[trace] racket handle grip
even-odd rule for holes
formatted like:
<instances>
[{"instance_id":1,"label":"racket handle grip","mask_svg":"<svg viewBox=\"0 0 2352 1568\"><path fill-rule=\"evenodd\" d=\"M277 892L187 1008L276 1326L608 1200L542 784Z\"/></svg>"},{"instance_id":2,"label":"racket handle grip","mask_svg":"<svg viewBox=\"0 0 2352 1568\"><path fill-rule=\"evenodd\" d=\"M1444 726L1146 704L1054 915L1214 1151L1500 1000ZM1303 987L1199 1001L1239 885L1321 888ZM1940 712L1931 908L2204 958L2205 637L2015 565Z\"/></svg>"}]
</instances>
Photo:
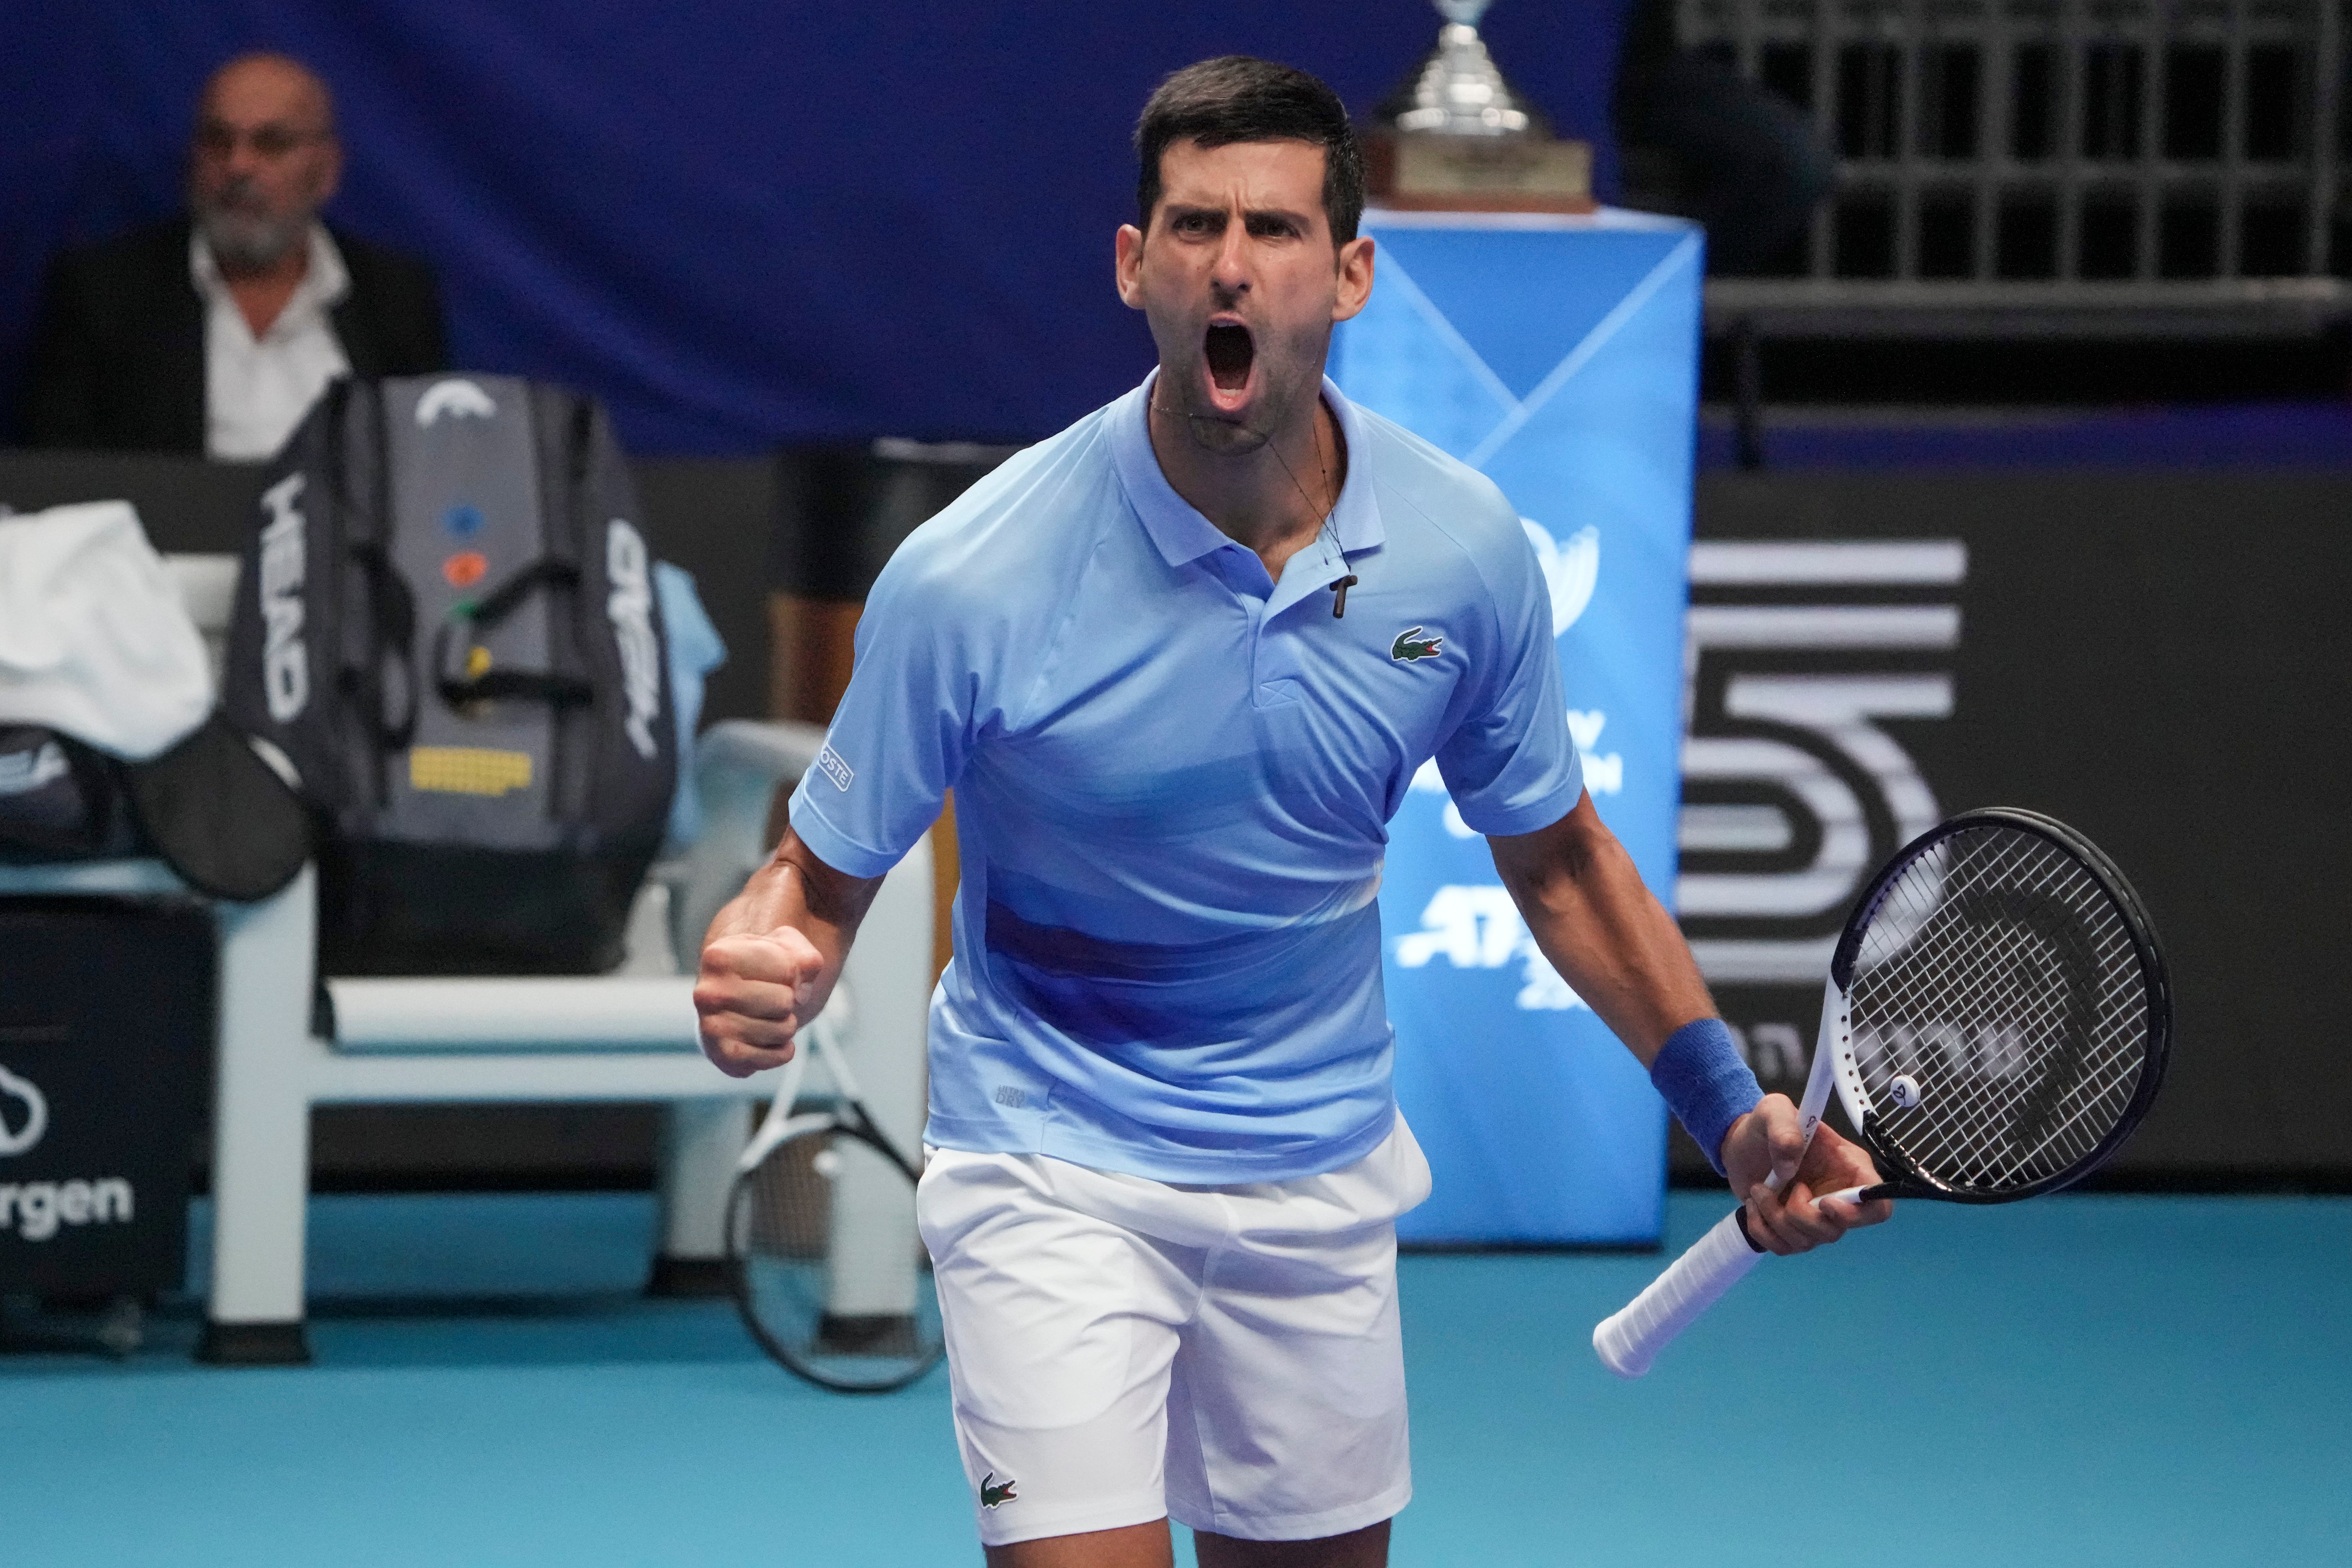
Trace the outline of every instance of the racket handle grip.
<instances>
[{"instance_id":1,"label":"racket handle grip","mask_svg":"<svg viewBox=\"0 0 2352 1568\"><path fill-rule=\"evenodd\" d=\"M1761 1255L1749 1246L1735 1209L1675 1261L1631 1303L1596 1326L1592 1342L1601 1361L1620 1377L1633 1378L1646 1373L1658 1353L1755 1266Z\"/></svg>"}]
</instances>

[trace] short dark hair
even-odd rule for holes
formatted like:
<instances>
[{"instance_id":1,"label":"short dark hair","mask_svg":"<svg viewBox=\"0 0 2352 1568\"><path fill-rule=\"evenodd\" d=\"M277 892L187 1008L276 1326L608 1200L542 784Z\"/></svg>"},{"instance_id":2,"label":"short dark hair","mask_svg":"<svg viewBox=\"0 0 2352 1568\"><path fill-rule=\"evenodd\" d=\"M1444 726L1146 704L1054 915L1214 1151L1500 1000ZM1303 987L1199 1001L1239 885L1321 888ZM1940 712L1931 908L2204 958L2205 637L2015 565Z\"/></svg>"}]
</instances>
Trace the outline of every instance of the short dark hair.
<instances>
[{"instance_id":1,"label":"short dark hair","mask_svg":"<svg viewBox=\"0 0 2352 1568\"><path fill-rule=\"evenodd\" d=\"M1326 157L1322 205L1336 245L1356 238L1365 198L1362 155L1343 103L1325 83L1308 73L1255 58L1235 55L1205 60L1173 73L1150 96L1137 123L1134 139L1139 161L1138 201L1145 230L1162 192L1161 158L1170 144L1190 139L1208 149L1253 141L1297 140L1322 147Z\"/></svg>"}]
</instances>

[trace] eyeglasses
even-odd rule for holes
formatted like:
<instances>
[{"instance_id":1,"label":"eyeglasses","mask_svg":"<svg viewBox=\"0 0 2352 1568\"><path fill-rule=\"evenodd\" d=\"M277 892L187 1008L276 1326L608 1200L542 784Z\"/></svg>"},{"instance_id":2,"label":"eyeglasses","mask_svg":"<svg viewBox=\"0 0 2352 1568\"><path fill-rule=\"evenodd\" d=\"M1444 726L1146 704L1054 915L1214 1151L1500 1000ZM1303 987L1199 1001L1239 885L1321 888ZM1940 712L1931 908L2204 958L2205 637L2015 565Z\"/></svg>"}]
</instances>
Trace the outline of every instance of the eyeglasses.
<instances>
[{"instance_id":1,"label":"eyeglasses","mask_svg":"<svg viewBox=\"0 0 2352 1568\"><path fill-rule=\"evenodd\" d=\"M241 141L257 154L267 159L281 158L305 143L331 141L331 132L315 131L306 132L278 124L265 124L245 132L223 123L207 121L199 125L194 135L194 148L200 156L222 161L231 157Z\"/></svg>"}]
</instances>

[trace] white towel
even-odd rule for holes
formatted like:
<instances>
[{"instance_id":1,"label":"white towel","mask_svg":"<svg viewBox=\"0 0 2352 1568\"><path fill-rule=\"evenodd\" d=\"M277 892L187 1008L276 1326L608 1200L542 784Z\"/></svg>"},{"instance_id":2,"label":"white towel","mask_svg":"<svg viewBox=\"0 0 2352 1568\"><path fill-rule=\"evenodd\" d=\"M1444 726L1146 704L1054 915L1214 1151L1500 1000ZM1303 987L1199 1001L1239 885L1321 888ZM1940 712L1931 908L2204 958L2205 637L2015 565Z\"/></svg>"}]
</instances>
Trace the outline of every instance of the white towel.
<instances>
[{"instance_id":1,"label":"white towel","mask_svg":"<svg viewBox=\"0 0 2352 1568\"><path fill-rule=\"evenodd\" d=\"M202 640L161 560L145 537L131 505L119 500L69 505L0 519L0 723L42 724L129 762L143 761L161 753L197 727L214 707L215 692Z\"/></svg>"}]
</instances>

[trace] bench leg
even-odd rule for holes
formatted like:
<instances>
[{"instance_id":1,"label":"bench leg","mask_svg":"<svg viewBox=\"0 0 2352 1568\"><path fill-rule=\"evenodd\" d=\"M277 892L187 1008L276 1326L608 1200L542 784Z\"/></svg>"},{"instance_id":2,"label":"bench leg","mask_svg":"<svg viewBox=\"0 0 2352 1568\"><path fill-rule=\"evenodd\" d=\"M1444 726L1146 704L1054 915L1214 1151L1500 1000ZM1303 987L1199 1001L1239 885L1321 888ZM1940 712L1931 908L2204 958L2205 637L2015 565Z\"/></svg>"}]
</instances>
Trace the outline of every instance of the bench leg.
<instances>
[{"instance_id":1,"label":"bench leg","mask_svg":"<svg viewBox=\"0 0 2352 1568\"><path fill-rule=\"evenodd\" d=\"M198 1359L226 1364L299 1364L310 1360L304 1328L304 1243L309 1162L309 1100L306 1068L315 944L315 871L307 867L286 889L255 905L218 905L222 935L213 1174L215 1225L211 1296Z\"/></svg>"},{"instance_id":2,"label":"bench leg","mask_svg":"<svg viewBox=\"0 0 2352 1568\"><path fill-rule=\"evenodd\" d=\"M750 1109L743 1100L730 1100L674 1101L665 1108L657 1176L660 1214L659 1243L647 1287L648 1295L676 1297L725 1296L730 1290L725 1266L724 1213L735 1163L750 1136Z\"/></svg>"}]
</instances>

